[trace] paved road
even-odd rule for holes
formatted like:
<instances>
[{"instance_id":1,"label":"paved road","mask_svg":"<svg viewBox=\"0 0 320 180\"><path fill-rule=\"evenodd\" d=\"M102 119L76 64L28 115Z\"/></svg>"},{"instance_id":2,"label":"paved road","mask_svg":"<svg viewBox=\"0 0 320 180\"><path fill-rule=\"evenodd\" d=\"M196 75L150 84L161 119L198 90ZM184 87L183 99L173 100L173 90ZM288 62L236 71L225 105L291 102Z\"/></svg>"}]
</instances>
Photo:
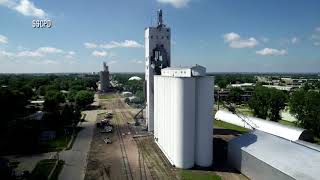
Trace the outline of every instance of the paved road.
<instances>
[{"instance_id":1,"label":"paved road","mask_svg":"<svg viewBox=\"0 0 320 180\"><path fill-rule=\"evenodd\" d=\"M82 180L84 179L86 170L88 153L90 149L91 139L92 141L93 132L97 115L97 110L91 110L89 111L85 111L83 112L87 114L85 120L87 121L80 124L82 125L80 126L85 128L79 132L71 150L64 151L60 153L60 159L62 159L66 162L59 176L59 180ZM96 101L93 105L97 105L97 97L95 97Z\"/></svg>"}]
</instances>

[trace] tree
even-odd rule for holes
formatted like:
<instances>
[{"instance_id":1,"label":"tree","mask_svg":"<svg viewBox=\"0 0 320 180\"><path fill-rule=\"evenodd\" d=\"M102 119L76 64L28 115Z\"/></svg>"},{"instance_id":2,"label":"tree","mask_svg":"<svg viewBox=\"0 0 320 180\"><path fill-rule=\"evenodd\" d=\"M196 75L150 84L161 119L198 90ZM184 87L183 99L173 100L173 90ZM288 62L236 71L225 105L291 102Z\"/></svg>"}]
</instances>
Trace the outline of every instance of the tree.
<instances>
[{"instance_id":1,"label":"tree","mask_svg":"<svg viewBox=\"0 0 320 180\"><path fill-rule=\"evenodd\" d=\"M304 112L302 112L305 106L305 96L306 92L302 89L299 90L294 92L293 92L290 98L289 103L289 108L291 113L296 114L298 120L300 119L304 119Z\"/></svg>"},{"instance_id":2,"label":"tree","mask_svg":"<svg viewBox=\"0 0 320 180\"><path fill-rule=\"evenodd\" d=\"M60 103L61 103L65 102L65 98L63 94L61 92L53 90L46 92L45 98L44 109L47 111L54 111L58 108L59 104Z\"/></svg>"},{"instance_id":3,"label":"tree","mask_svg":"<svg viewBox=\"0 0 320 180\"><path fill-rule=\"evenodd\" d=\"M75 116L74 111L75 111L73 107L74 106L65 105L62 110L61 115L61 117L63 124L68 125L72 124L76 119Z\"/></svg>"},{"instance_id":4,"label":"tree","mask_svg":"<svg viewBox=\"0 0 320 180\"><path fill-rule=\"evenodd\" d=\"M83 90L81 91L80 91L76 94L75 99L76 104L78 107L83 108L88 105L92 103L94 100L94 94L92 92L84 90Z\"/></svg>"},{"instance_id":5,"label":"tree","mask_svg":"<svg viewBox=\"0 0 320 180\"><path fill-rule=\"evenodd\" d=\"M277 121L281 119L280 114L279 114L282 109L284 109L287 98L286 94L280 90L275 89L273 88L269 88L261 86L256 86L253 95L250 100L249 103L249 107L253 110L255 115L260 118L265 119L268 117L271 121Z\"/></svg>"},{"instance_id":6,"label":"tree","mask_svg":"<svg viewBox=\"0 0 320 180\"><path fill-rule=\"evenodd\" d=\"M140 91L137 91L135 95L136 95L136 96L139 100L142 104L143 103L145 102L145 98L144 93L142 90L138 90Z\"/></svg>"},{"instance_id":7,"label":"tree","mask_svg":"<svg viewBox=\"0 0 320 180\"><path fill-rule=\"evenodd\" d=\"M282 91L272 88L268 90L270 91L269 94L270 96L268 106L269 104L269 112L268 117L269 117L271 121L277 121L281 119L280 114L279 115L280 111L281 110L285 108L285 104L287 100L287 98L286 94Z\"/></svg>"},{"instance_id":8,"label":"tree","mask_svg":"<svg viewBox=\"0 0 320 180\"><path fill-rule=\"evenodd\" d=\"M320 93L315 91L310 91L300 90L293 93L290 99L290 111L295 114L296 114L300 125L303 127L312 131L315 136L320 137L320 110L319 112L320 106Z\"/></svg>"},{"instance_id":9,"label":"tree","mask_svg":"<svg viewBox=\"0 0 320 180\"><path fill-rule=\"evenodd\" d=\"M221 80L217 82L217 84L220 88L224 89L222 88L227 88L225 87L229 84L228 83L226 79L221 79Z\"/></svg>"},{"instance_id":10,"label":"tree","mask_svg":"<svg viewBox=\"0 0 320 180\"><path fill-rule=\"evenodd\" d=\"M253 94L250 100L249 101L249 106L252 110L253 109L255 115L260 118L265 119L266 119L268 115L269 105L269 99L270 95L268 89L268 88L261 86L257 86L255 89Z\"/></svg>"},{"instance_id":11,"label":"tree","mask_svg":"<svg viewBox=\"0 0 320 180\"><path fill-rule=\"evenodd\" d=\"M241 101L241 95L243 94L243 90L240 88L231 88L228 96L228 100L231 102L239 104Z\"/></svg>"}]
</instances>

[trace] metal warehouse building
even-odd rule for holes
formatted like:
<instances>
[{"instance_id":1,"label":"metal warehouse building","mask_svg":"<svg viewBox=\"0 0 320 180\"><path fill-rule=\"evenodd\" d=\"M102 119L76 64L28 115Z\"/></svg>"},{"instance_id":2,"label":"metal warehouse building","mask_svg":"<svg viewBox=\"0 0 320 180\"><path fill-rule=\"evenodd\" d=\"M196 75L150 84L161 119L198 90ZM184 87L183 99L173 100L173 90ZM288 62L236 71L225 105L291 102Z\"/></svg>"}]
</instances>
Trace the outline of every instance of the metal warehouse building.
<instances>
[{"instance_id":1,"label":"metal warehouse building","mask_svg":"<svg viewBox=\"0 0 320 180\"><path fill-rule=\"evenodd\" d=\"M155 141L171 163L179 168L190 168L195 165L206 167L212 165L212 124L213 114L212 110L213 102L213 77L206 76L206 71L204 67L200 66L196 66L189 68L166 68L161 70L161 75L154 76L154 135Z\"/></svg>"},{"instance_id":2,"label":"metal warehouse building","mask_svg":"<svg viewBox=\"0 0 320 180\"><path fill-rule=\"evenodd\" d=\"M228 145L228 162L243 174L253 180L289 180L293 179L314 180L318 180L320 177L320 154L319 149L310 147L276 136L257 130L255 130L230 141Z\"/></svg>"}]
</instances>

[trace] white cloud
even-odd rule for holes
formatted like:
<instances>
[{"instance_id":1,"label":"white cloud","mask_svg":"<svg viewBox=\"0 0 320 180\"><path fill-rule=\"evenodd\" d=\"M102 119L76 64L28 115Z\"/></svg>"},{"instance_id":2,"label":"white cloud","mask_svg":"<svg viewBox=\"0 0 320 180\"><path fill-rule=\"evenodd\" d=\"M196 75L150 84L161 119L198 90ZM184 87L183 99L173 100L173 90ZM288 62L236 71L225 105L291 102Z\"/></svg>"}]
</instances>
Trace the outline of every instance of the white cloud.
<instances>
[{"instance_id":1,"label":"white cloud","mask_svg":"<svg viewBox=\"0 0 320 180\"><path fill-rule=\"evenodd\" d=\"M13 53L9 53L5 51L1 51L2 56L11 57L42 57L49 54L57 54L66 53L62 50L57 48L51 47L41 47L37 49L32 51L33 50L24 50ZM73 56L74 54L74 52L73 51L69 51L69 52L65 54L68 55Z\"/></svg>"},{"instance_id":2,"label":"white cloud","mask_svg":"<svg viewBox=\"0 0 320 180\"><path fill-rule=\"evenodd\" d=\"M281 50L269 48L265 48L259 51L256 51L256 54L264 56L281 56L286 55L288 54L287 50Z\"/></svg>"},{"instance_id":3,"label":"white cloud","mask_svg":"<svg viewBox=\"0 0 320 180\"><path fill-rule=\"evenodd\" d=\"M294 44L298 43L299 41L300 40L296 37L294 37L291 39L291 43Z\"/></svg>"},{"instance_id":4,"label":"white cloud","mask_svg":"<svg viewBox=\"0 0 320 180\"><path fill-rule=\"evenodd\" d=\"M92 54L93 56L98 57L105 57L109 54L105 51L93 51Z\"/></svg>"},{"instance_id":5,"label":"white cloud","mask_svg":"<svg viewBox=\"0 0 320 180\"><path fill-rule=\"evenodd\" d=\"M21 0L20 2L14 9L22 14L26 16L31 16L41 18L43 18L48 15L41 9L36 7L33 3L28 0Z\"/></svg>"},{"instance_id":6,"label":"white cloud","mask_svg":"<svg viewBox=\"0 0 320 180\"><path fill-rule=\"evenodd\" d=\"M179 8L186 7L190 1L191 0L156 0L160 3L167 4L169 4L175 7L175 8Z\"/></svg>"},{"instance_id":7,"label":"white cloud","mask_svg":"<svg viewBox=\"0 0 320 180\"><path fill-rule=\"evenodd\" d=\"M10 58L15 56L14 53L8 52L3 50L1 51L0 52L0 57L3 57Z\"/></svg>"},{"instance_id":8,"label":"white cloud","mask_svg":"<svg viewBox=\"0 0 320 180\"><path fill-rule=\"evenodd\" d=\"M320 27L318 27L314 29L316 30L314 31L320 32Z\"/></svg>"},{"instance_id":9,"label":"white cloud","mask_svg":"<svg viewBox=\"0 0 320 180\"><path fill-rule=\"evenodd\" d=\"M311 37L312 40L320 40L320 35L318 34L313 34Z\"/></svg>"},{"instance_id":10,"label":"white cloud","mask_svg":"<svg viewBox=\"0 0 320 180\"><path fill-rule=\"evenodd\" d=\"M261 37L260 40L264 43L265 43L269 42L269 38L263 37Z\"/></svg>"},{"instance_id":11,"label":"white cloud","mask_svg":"<svg viewBox=\"0 0 320 180\"><path fill-rule=\"evenodd\" d=\"M132 40L126 40L121 42L114 41L108 42L110 43L99 44L88 42L84 43L84 46L89 49L102 48L106 49L119 48L141 48L144 46L136 41Z\"/></svg>"},{"instance_id":12,"label":"white cloud","mask_svg":"<svg viewBox=\"0 0 320 180\"><path fill-rule=\"evenodd\" d=\"M34 51L21 51L16 54L17 57L41 57L47 54L50 54L63 53L63 50L57 48L51 47L41 47L36 50Z\"/></svg>"},{"instance_id":13,"label":"white cloud","mask_svg":"<svg viewBox=\"0 0 320 180\"><path fill-rule=\"evenodd\" d=\"M40 53L46 54L57 53L61 53L64 51L62 50L57 48L51 47L41 47L36 50Z\"/></svg>"},{"instance_id":14,"label":"white cloud","mask_svg":"<svg viewBox=\"0 0 320 180\"><path fill-rule=\"evenodd\" d=\"M28 0L21 0L18 2L14 0L0 0L0 5L1 5L16 11L25 16L30 16L39 18L43 18L47 16L47 13L43 10L35 6L34 3Z\"/></svg>"},{"instance_id":15,"label":"white cloud","mask_svg":"<svg viewBox=\"0 0 320 180\"><path fill-rule=\"evenodd\" d=\"M314 42L313 45L316 46L320 46L320 42Z\"/></svg>"},{"instance_id":16,"label":"white cloud","mask_svg":"<svg viewBox=\"0 0 320 180\"><path fill-rule=\"evenodd\" d=\"M8 42L8 38L6 36L0 35L0 44L7 44Z\"/></svg>"},{"instance_id":17,"label":"white cloud","mask_svg":"<svg viewBox=\"0 0 320 180\"><path fill-rule=\"evenodd\" d=\"M18 57L40 57L45 56L43 54L38 51L23 51L19 52L15 55Z\"/></svg>"},{"instance_id":18,"label":"white cloud","mask_svg":"<svg viewBox=\"0 0 320 180\"><path fill-rule=\"evenodd\" d=\"M75 52L73 51L69 51L64 57L67 59L73 59L75 54Z\"/></svg>"},{"instance_id":19,"label":"white cloud","mask_svg":"<svg viewBox=\"0 0 320 180\"><path fill-rule=\"evenodd\" d=\"M122 42L111 41L110 43L102 44L99 46L102 48L110 49L113 48L141 48L144 46L136 41L132 40L126 40Z\"/></svg>"},{"instance_id":20,"label":"white cloud","mask_svg":"<svg viewBox=\"0 0 320 180\"><path fill-rule=\"evenodd\" d=\"M232 32L230 33L224 34L224 36L223 37L226 42L230 42L240 40L240 35L236 33Z\"/></svg>"},{"instance_id":21,"label":"white cloud","mask_svg":"<svg viewBox=\"0 0 320 180\"><path fill-rule=\"evenodd\" d=\"M232 48L252 48L258 45L259 44L257 40L254 38L252 37L248 39L243 39L235 41L233 41L228 45Z\"/></svg>"},{"instance_id":22,"label":"white cloud","mask_svg":"<svg viewBox=\"0 0 320 180\"><path fill-rule=\"evenodd\" d=\"M255 47L260 43L253 37L251 37L247 39L243 39L239 34L232 32L230 33L224 34L223 39L224 37L225 42L229 43L229 47L234 48L251 48Z\"/></svg>"},{"instance_id":23,"label":"white cloud","mask_svg":"<svg viewBox=\"0 0 320 180\"><path fill-rule=\"evenodd\" d=\"M42 60L44 61L39 61L39 64L59 64L59 62L52 60Z\"/></svg>"},{"instance_id":24,"label":"white cloud","mask_svg":"<svg viewBox=\"0 0 320 180\"><path fill-rule=\"evenodd\" d=\"M118 62L114 60L110 61L108 61L107 64L109 65L116 64Z\"/></svg>"},{"instance_id":25,"label":"white cloud","mask_svg":"<svg viewBox=\"0 0 320 180\"><path fill-rule=\"evenodd\" d=\"M30 64L41 65L54 65L61 64L57 61L47 59L45 60L38 60L40 61L30 60L26 62Z\"/></svg>"},{"instance_id":26,"label":"white cloud","mask_svg":"<svg viewBox=\"0 0 320 180\"><path fill-rule=\"evenodd\" d=\"M142 64L144 62L141 60L134 59L129 62L140 64Z\"/></svg>"},{"instance_id":27,"label":"white cloud","mask_svg":"<svg viewBox=\"0 0 320 180\"><path fill-rule=\"evenodd\" d=\"M84 44L85 47L90 49L93 48L97 48L98 46L98 45L94 43L87 42L85 43Z\"/></svg>"}]
</instances>

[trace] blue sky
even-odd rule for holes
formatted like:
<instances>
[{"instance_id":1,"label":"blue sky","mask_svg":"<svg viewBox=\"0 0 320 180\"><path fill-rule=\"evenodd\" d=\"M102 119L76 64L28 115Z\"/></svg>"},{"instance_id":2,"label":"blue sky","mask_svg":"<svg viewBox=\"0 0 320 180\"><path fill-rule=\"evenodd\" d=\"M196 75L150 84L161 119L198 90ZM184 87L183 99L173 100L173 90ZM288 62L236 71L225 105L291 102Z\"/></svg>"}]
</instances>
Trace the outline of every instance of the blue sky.
<instances>
[{"instance_id":1,"label":"blue sky","mask_svg":"<svg viewBox=\"0 0 320 180\"><path fill-rule=\"evenodd\" d=\"M60 0L48 1L24 0L0 0L0 73L73 72L95 72L101 70L103 60L109 63L110 71L117 72L144 72L144 28L156 23L156 10L162 8L164 12L164 21L172 30L172 66L200 64L206 66L209 72L320 72L320 0L267 0L263 1L251 0L92 0L88 1L74 0L64 1ZM53 22L53 27L38 29L32 27L32 20L49 19Z\"/></svg>"}]
</instances>

